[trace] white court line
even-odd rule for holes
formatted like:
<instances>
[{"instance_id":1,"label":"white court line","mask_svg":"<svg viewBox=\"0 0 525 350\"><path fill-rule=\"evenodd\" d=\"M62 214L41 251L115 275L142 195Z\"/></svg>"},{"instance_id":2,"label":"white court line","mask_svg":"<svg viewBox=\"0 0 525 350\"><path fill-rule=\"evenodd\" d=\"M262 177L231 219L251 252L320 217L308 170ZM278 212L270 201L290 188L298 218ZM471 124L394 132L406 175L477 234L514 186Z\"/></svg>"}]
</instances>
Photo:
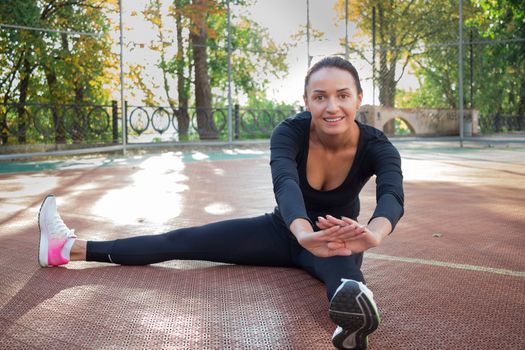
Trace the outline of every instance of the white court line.
<instances>
[{"instance_id":1,"label":"white court line","mask_svg":"<svg viewBox=\"0 0 525 350\"><path fill-rule=\"evenodd\" d=\"M494 268L474 265L451 263L439 261L423 259L403 257L394 256L372 253L365 253L365 257L373 259L395 261L421 264L428 265L445 267L466 270L486 272L505 275L521 277L525 277L525 271L516 271L504 269Z\"/></svg>"}]
</instances>

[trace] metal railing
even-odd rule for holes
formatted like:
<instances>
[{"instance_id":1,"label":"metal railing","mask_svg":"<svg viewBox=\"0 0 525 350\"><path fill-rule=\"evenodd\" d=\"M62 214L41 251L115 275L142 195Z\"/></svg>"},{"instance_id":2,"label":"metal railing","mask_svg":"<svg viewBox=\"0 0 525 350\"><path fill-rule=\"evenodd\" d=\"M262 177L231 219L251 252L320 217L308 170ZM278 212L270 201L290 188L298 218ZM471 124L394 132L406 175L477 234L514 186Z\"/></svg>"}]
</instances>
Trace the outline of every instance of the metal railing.
<instances>
[{"instance_id":1,"label":"metal railing","mask_svg":"<svg viewBox=\"0 0 525 350\"><path fill-rule=\"evenodd\" d=\"M48 103L44 104L32 103L25 104L13 103L0 105L0 144L3 146L17 144L36 144L41 143L45 144L52 143L62 144L103 143L118 143L119 138L118 119L119 119L117 102L113 100L111 105L52 104Z\"/></svg>"},{"instance_id":2,"label":"metal railing","mask_svg":"<svg viewBox=\"0 0 525 350\"><path fill-rule=\"evenodd\" d=\"M501 133L521 131L525 131L525 115L509 115L501 114L497 113L480 119L480 125L482 133Z\"/></svg>"},{"instance_id":3,"label":"metal railing","mask_svg":"<svg viewBox=\"0 0 525 350\"><path fill-rule=\"evenodd\" d=\"M213 139L222 140L228 139L228 111L227 107L211 108L191 108L175 109L164 106L131 106L126 104L126 109L128 132L128 141L132 143L149 139L144 135L156 135L158 141L167 140L170 136L172 141L205 140ZM242 108L235 104L233 111L232 139L237 140L241 139L266 138L270 136L273 129L279 122L298 112L292 109L260 109ZM169 136L163 138L164 134Z\"/></svg>"},{"instance_id":4,"label":"metal railing","mask_svg":"<svg viewBox=\"0 0 525 350\"><path fill-rule=\"evenodd\" d=\"M231 140L267 139L276 125L284 119L297 113L295 109L260 109L242 108L238 105L234 105L231 135L229 135L228 112L227 107L207 108L173 108L164 106L124 105L125 124L126 132L122 132L121 113L118 101L112 101L110 105L83 105L47 103L43 104L35 103L22 104L16 103L0 104L0 159L48 155L52 152L57 155L65 154L88 153L90 149L95 151L123 149L122 134L126 135L126 145L138 147L142 144L193 143L204 141L212 141L226 143Z\"/></svg>"}]
</instances>

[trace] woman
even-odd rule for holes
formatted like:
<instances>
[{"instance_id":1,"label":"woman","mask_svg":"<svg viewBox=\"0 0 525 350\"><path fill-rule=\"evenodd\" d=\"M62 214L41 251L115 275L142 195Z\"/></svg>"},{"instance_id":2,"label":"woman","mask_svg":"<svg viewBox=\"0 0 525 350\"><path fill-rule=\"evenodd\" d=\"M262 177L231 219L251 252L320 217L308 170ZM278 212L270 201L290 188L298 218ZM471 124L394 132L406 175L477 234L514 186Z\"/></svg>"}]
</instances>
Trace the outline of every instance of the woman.
<instances>
[{"instance_id":1,"label":"woman","mask_svg":"<svg viewBox=\"0 0 525 350\"><path fill-rule=\"evenodd\" d=\"M254 265L300 267L325 283L330 304L329 315L337 326L332 338L333 344L340 349L366 349L367 336L379 326L379 315L371 292L366 286L360 269L364 251L378 245L393 229L403 213L402 173L399 153L380 131L356 121L355 117L363 96L358 74L350 62L337 57L327 57L310 68L305 79L304 100L307 111L285 120L275 128L271 138L271 169L277 206L273 213L253 218L229 220L197 227L178 229L164 234L135 237L110 241L86 241L78 239L65 225L58 214L54 196L48 196L43 202L39 215L40 237L39 262L42 267L67 264L71 260L106 262L125 265L144 265L175 259L192 259ZM373 174L377 175L377 206L367 226L355 221L359 214L359 192Z\"/></svg>"}]
</instances>

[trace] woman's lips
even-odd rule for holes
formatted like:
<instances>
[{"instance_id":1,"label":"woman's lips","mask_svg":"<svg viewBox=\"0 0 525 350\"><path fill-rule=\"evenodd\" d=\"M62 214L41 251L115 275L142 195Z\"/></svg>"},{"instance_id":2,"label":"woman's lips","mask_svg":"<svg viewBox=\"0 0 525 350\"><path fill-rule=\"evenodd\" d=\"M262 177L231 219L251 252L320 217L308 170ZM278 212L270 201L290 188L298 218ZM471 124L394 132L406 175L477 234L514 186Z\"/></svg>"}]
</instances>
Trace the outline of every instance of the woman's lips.
<instances>
[{"instance_id":1,"label":"woman's lips","mask_svg":"<svg viewBox=\"0 0 525 350\"><path fill-rule=\"evenodd\" d=\"M335 117L327 118L323 118L323 120L329 123L336 123L344 119L344 117L340 116L342 117Z\"/></svg>"}]
</instances>

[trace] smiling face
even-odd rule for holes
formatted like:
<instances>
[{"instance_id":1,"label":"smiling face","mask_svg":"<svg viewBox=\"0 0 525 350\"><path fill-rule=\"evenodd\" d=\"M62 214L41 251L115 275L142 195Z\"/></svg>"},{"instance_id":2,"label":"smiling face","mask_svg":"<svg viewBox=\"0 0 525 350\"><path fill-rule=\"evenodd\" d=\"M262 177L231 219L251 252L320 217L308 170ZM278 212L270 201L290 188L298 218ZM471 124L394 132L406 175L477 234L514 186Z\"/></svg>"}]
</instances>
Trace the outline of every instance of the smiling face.
<instances>
[{"instance_id":1,"label":"smiling face","mask_svg":"<svg viewBox=\"0 0 525 350\"><path fill-rule=\"evenodd\" d=\"M306 89L305 104L312 116L312 123L316 130L331 135L335 135L344 134L353 128L356 114L361 104L363 94L358 92L354 78L348 71L334 67L325 67L311 74Z\"/></svg>"}]
</instances>

